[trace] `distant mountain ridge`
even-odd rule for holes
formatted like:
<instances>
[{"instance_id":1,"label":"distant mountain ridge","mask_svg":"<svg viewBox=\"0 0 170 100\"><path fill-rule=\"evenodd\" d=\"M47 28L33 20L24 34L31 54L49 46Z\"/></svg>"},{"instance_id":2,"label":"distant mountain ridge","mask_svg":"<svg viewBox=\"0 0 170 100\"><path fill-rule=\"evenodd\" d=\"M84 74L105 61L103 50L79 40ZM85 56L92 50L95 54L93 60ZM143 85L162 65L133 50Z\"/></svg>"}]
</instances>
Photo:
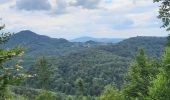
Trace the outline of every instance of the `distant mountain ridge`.
<instances>
[{"instance_id":1,"label":"distant mountain ridge","mask_svg":"<svg viewBox=\"0 0 170 100\"><path fill-rule=\"evenodd\" d=\"M23 30L25 31L21 31L13 35L9 41L5 44L2 46L7 47L12 47L16 45L19 45L25 48L26 50L26 54L31 55L51 55L55 53L58 55L62 54L61 53L60 51L66 52L62 49L66 48L71 47L72 43L65 39L59 38L60 39L55 38L51 38L47 36L41 35L39 35L33 32L28 30ZM61 49L63 50L60 50Z\"/></svg>"},{"instance_id":2,"label":"distant mountain ridge","mask_svg":"<svg viewBox=\"0 0 170 100\"><path fill-rule=\"evenodd\" d=\"M82 37L70 40L72 42L86 42L91 40L92 41L98 42L109 43L117 43L125 39L123 38L96 38L90 37L86 36L88 37Z\"/></svg>"},{"instance_id":3,"label":"distant mountain ridge","mask_svg":"<svg viewBox=\"0 0 170 100\"><path fill-rule=\"evenodd\" d=\"M24 30L24 31L19 32L12 36L8 43L7 43L2 46L7 47L12 47L16 45L20 45L26 48L26 55L36 56L39 55L45 55L54 56L63 55L75 52L80 52L86 50L90 49L101 50L113 53L113 54L124 57L130 57L134 55L131 55L139 49L137 48L144 48L146 52L150 55L159 56L164 47L164 46L166 42L166 38L164 37L145 37L140 36L127 39L121 41L117 43L106 43L98 42L91 40L84 42L71 42L65 39L61 38L51 38L47 36L41 35L39 35L33 32L28 30Z\"/></svg>"},{"instance_id":4,"label":"distant mountain ridge","mask_svg":"<svg viewBox=\"0 0 170 100\"><path fill-rule=\"evenodd\" d=\"M85 43L81 43L71 42L65 39L61 38L52 38L47 36L36 34L36 33L29 30L23 30L13 35L9 41L5 44L3 44L3 47L12 47L18 45L19 45L25 48L26 50L26 55L32 55L36 56L37 55L42 55L57 56L66 54L72 52L77 51L88 48L98 45L100 45L99 44L95 42L91 42L89 41Z\"/></svg>"}]
</instances>

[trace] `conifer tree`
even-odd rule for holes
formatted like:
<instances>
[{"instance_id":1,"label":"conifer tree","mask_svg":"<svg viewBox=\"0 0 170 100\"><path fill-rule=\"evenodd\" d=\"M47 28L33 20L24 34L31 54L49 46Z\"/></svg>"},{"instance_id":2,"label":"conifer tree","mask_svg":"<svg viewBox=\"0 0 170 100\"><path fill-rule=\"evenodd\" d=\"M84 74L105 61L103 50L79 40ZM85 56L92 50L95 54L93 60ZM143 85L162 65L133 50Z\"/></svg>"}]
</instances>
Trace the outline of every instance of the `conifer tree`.
<instances>
[{"instance_id":1,"label":"conifer tree","mask_svg":"<svg viewBox=\"0 0 170 100\"><path fill-rule=\"evenodd\" d=\"M149 59L145 54L143 49L140 49L139 52L136 57L134 61L130 66L128 73L128 79L127 77L128 81L127 79L128 82L126 86L125 85L124 93L127 100L131 100L136 99L143 100L146 95L147 97L148 93L148 88L151 78L149 78L156 75L154 74L156 74L158 70L157 69L157 65L154 60Z\"/></svg>"},{"instance_id":2,"label":"conifer tree","mask_svg":"<svg viewBox=\"0 0 170 100\"><path fill-rule=\"evenodd\" d=\"M33 74L35 74L34 80L34 84L37 84L37 87L41 89L38 95L35 99L36 100L55 100L56 98L56 96L49 91L50 89L50 81L54 71L52 67L52 64L50 64L46 57L42 56L43 57L38 58L36 63L33 69Z\"/></svg>"},{"instance_id":3,"label":"conifer tree","mask_svg":"<svg viewBox=\"0 0 170 100\"><path fill-rule=\"evenodd\" d=\"M50 80L53 74L53 70L52 66L44 56L42 57L41 57L37 60L35 68L35 72L36 76L35 75L36 81L37 81L39 86L40 86L40 88L48 90L49 88Z\"/></svg>"},{"instance_id":4,"label":"conifer tree","mask_svg":"<svg viewBox=\"0 0 170 100\"><path fill-rule=\"evenodd\" d=\"M76 88L76 100L82 100L83 99L84 91L84 83L82 78L78 78L75 82Z\"/></svg>"},{"instance_id":5,"label":"conifer tree","mask_svg":"<svg viewBox=\"0 0 170 100\"><path fill-rule=\"evenodd\" d=\"M170 96L169 93L170 95L170 43L169 45L170 41L168 36L168 38L167 47L166 47L161 59L161 65L162 67L160 68L160 72L152 82L151 80L151 85L149 87L149 95L148 99L163 100L169 100Z\"/></svg>"}]
</instances>

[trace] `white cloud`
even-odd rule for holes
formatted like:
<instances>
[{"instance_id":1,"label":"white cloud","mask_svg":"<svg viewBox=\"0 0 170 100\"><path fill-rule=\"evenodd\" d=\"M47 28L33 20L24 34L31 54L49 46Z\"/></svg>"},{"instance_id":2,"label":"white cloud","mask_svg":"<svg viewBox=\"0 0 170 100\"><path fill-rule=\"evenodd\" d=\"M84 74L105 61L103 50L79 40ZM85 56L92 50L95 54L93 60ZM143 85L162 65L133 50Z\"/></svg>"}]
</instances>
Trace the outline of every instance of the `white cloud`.
<instances>
[{"instance_id":1,"label":"white cloud","mask_svg":"<svg viewBox=\"0 0 170 100\"><path fill-rule=\"evenodd\" d=\"M160 36L168 34L166 32L159 28L160 22L156 17L157 13L156 9L158 5L154 4L149 1L142 0L135 3L131 0L102 0L99 2L94 3L93 9L86 8L88 4L82 2L81 6L71 6L77 1L73 0L49 0L49 4L51 5L51 9L44 11L40 10L32 11L14 9L16 4L15 0L14 0L1 5L0 6L0 16L4 19L3 22L7 24L7 30L17 32L24 29L28 29L39 33L53 37L73 38L81 36L105 37L128 37L140 35L155 35Z\"/></svg>"}]
</instances>

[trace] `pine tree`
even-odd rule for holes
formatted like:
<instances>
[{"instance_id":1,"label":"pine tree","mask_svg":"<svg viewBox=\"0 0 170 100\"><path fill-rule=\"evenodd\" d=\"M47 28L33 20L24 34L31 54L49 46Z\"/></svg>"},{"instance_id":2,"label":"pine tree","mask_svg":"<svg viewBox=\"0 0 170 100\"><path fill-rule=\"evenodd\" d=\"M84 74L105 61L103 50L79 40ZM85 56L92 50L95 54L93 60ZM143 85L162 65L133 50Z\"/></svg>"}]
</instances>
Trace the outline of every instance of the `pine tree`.
<instances>
[{"instance_id":1,"label":"pine tree","mask_svg":"<svg viewBox=\"0 0 170 100\"><path fill-rule=\"evenodd\" d=\"M149 96L146 97L147 100L169 100L170 96L169 97L170 90L167 83L168 83L168 78L167 80L166 73L163 71L161 71L156 77L152 82L151 80L151 85L149 87Z\"/></svg>"},{"instance_id":2,"label":"pine tree","mask_svg":"<svg viewBox=\"0 0 170 100\"><path fill-rule=\"evenodd\" d=\"M128 82L126 86L125 87L124 92L126 99L132 100L135 99L143 100L146 95L147 97L148 93L148 88L151 78L149 78L155 76L158 71L157 66L158 66L154 60L148 58L145 54L143 49L140 49L139 52L136 57L134 62L131 63L133 64L131 64L128 72L128 76L127 80Z\"/></svg>"},{"instance_id":3,"label":"pine tree","mask_svg":"<svg viewBox=\"0 0 170 100\"><path fill-rule=\"evenodd\" d=\"M40 88L48 90L49 88L50 80L53 74L53 70L52 66L45 57L41 57L37 60L35 68L35 72L36 76L35 75L36 81L37 81L39 86L40 86Z\"/></svg>"},{"instance_id":4,"label":"pine tree","mask_svg":"<svg viewBox=\"0 0 170 100\"><path fill-rule=\"evenodd\" d=\"M76 88L76 100L82 100L83 99L84 91L84 83L82 78L78 78L75 82Z\"/></svg>"},{"instance_id":5,"label":"pine tree","mask_svg":"<svg viewBox=\"0 0 170 100\"><path fill-rule=\"evenodd\" d=\"M149 88L149 97L147 98L152 99L154 98L156 100L169 100L170 96L169 93L170 95L170 40L168 36L168 38L167 47L166 47L161 59L161 65L162 67L160 68L160 72L152 82L151 80L151 84Z\"/></svg>"}]
</instances>

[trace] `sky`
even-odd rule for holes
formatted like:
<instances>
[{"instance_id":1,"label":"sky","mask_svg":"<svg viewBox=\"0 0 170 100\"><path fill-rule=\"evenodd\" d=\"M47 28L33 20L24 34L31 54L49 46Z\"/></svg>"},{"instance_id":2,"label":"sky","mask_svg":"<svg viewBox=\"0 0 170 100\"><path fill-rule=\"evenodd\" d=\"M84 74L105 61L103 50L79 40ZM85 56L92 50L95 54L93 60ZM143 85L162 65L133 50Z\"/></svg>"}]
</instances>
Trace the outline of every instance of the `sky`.
<instances>
[{"instance_id":1,"label":"sky","mask_svg":"<svg viewBox=\"0 0 170 100\"><path fill-rule=\"evenodd\" d=\"M0 24L5 23L6 25L6 31L14 32L18 32L24 30L30 30L37 33L42 35L46 35L55 38L62 38L71 39L84 36L89 36L99 38L126 38L138 36L166 36L169 34L164 29L160 28L162 24L160 19L157 19L159 3L155 3L151 0L0 0L0 17L2 20Z\"/></svg>"}]
</instances>

